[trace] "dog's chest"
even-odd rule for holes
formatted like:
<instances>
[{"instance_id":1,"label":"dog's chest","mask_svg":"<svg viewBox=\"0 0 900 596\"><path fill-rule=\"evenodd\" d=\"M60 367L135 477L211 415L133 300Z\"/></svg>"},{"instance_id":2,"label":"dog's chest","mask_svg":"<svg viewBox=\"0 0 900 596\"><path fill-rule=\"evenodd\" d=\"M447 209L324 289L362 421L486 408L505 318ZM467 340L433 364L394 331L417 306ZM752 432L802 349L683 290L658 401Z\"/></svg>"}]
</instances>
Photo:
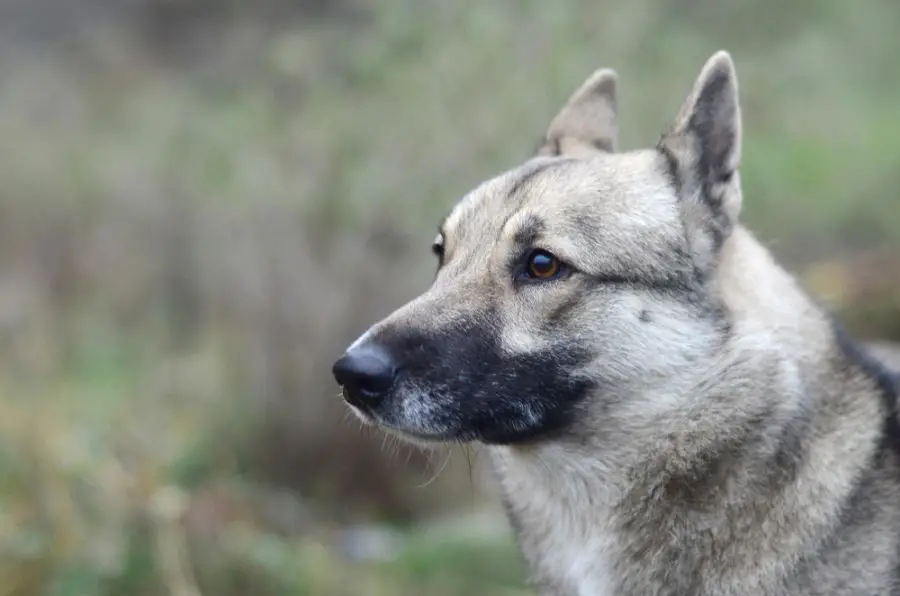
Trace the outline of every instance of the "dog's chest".
<instances>
[{"instance_id":1,"label":"dog's chest","mask_svg":"<svg viewBox=\"0 0 900 596\"><path fill-rule=\"evenodd\" d=\"M545 554L544 564L538 566L548 577L550 583L559 582L571 593L581 596L607 596L616 593L612 575L612 566L609 557L609 541L599 537L584 543L572 541L562 541L558 544L547 544L543 550Z\"/></svg>"},{"instance_id":2,"label":"dog's chest","mask_svg":"<svg viewBox=\"0 0 900 596\"><path fill-rule=\"evenodd\" d=\"M507 513L516 532L519 545L527 562L532 579L541 589L542 595L606 596L617 593L614 570L617 539L610 528L608 510L599 498L603 493L601 488L597 494L587 494L575 479L567 483L538 481L547 478L535 478L531 470L520 468L514 463L499 468L505 499Z\"/></svg>"}]
</instances>

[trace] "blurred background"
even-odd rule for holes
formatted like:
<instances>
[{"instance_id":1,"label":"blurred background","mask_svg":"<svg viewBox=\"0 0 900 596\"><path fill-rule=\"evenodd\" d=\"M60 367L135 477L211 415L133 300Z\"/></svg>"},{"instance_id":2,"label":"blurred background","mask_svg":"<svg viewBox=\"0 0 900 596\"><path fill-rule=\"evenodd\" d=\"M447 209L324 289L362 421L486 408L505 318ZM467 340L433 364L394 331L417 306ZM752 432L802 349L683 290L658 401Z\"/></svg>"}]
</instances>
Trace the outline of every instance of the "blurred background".
<instances>
[{"instance_id":1,"label":"blurred background","mask_svg":"<svg viewBox=\"0 0 900 596\"><path fill-rule=\"evenodd\" d=\"M884 359L897 358L889 342L900 338L900 4L894 0L845 1L589 0L552 2L397 0L1 0L0 19L0 596L525 595L522 570L477 450L421 452L398 444L348 418L330 374L331 362L367 326L428 286L435 266L429 248L438 220L457 198L481 180L528 158L558 107L592 70L605 65L619 70L622 148L652 145L680 105L704 61L718 48L731 50L738 68L745 121L745 221L858 335L879 342Z\"/></svg>"}]
</instances>

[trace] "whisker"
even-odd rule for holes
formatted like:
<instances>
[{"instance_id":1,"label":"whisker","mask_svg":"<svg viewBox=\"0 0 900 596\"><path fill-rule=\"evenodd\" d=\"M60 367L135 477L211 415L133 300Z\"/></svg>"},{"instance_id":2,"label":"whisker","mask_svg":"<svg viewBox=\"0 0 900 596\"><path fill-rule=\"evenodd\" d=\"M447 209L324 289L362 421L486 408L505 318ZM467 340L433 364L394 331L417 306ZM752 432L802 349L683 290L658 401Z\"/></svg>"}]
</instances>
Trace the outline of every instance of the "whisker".
<instances>
[{"instance_id":1,"label":"whisker","mask_svg":"<svg viewBox=\"0 0 900 596\"><path fill-rule=\"evenodd\" d=\"M420 489L427 487L432 483L442 474L446 467L449 462L452 455L452 450L448 449L447 456L444 461L441 467L433 477L423 484L416 487Z\"/></svg>"}]
</instances>

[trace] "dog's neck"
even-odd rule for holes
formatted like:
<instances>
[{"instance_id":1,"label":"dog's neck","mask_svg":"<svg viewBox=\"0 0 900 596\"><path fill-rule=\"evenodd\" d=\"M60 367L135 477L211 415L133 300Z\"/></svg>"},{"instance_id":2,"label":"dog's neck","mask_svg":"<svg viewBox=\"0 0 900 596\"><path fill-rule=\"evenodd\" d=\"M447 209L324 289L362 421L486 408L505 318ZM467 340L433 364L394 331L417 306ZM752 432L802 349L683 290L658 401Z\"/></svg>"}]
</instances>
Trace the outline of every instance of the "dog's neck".
<instances>
[{"instance_id":1,"label":"dog's neck","mask_svg":"<svg viewBox=\"0 0 900 596\"><path fill-rule=\"evenodd\" d=\"M834 355L828 318L749 233L738 227L722 249L719 286L736 330L736 345L730 345L697 410L686 407L683 416L661 422L652 443L630 444L626 431L604 430L590 436L525 446L493 448L495 469L503 487L507 508L530 568L548 593L584 594L641 593L642 587L673 581L689 592L698 590L697 575L713 571L704 557L727 557L733 576L777 583L784 562L799 556L805 544L788 542L799 535L814 543L837 513L830 509L852 485L848 475L869 457L878 425L871 425L872 443L860 436L848 441L841 461L832 461L827 474L809 458L816 449L810 400L838 400L854 388L834 388L835 396L806 394L804 378L829 365L822 363ZM866 402L852 408L851 416L878 420L878 404ZM785 560L759 560L765 552L782 552ZM790 523L780 523L776 517L793 516ZM742 586L752 593L758 586ZM730 578L718 577L721 586ZM839 427L827 431L839 435Z\"/></svg>"},{"instance_id":2,"label":"dog's neck","mask_svg":"<svg viewBox=\"0 0 900 596\"><path fill-rule=\"evenodd\" d=\"M791 350L796 356L805 358L816 356L807 353L810 348L817 349L830 344L831 325L828 318L792 275L785 270L751 233L739 225L724 244L719 255L719 263L712 281L727 309L734 324L744 326L739 335L773 339L771 343Z\"/></svg>"}]
</instances>

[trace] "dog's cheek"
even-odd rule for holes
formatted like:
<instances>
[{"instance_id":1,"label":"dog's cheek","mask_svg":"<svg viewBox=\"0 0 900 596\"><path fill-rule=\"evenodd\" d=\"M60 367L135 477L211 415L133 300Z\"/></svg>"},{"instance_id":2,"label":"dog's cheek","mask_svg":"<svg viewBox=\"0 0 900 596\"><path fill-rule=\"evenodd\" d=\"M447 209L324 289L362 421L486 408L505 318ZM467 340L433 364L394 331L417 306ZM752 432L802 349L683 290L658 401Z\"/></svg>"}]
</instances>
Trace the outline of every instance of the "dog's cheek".
<instances>
[{"instance_id":1,"label":"dog's cheek","mask_svg":"<svg viewBox=\"0 0 900 596\"><path fill-rule=\"evenodd\" d=\"M520 443L548 437L565 430L574 421L580 406L597 386L596 380L578 375L577 370L589 361L588 353L576 346L556 347L543 351L504 359L498 368L488 372L485 383L470 402L471 406L463 418L483 442L498 444Z\"/></svg>"},{"instance_id":2,"label":"dog's cheek","mask_svg":"<svg viewBox=\"0 0 900 596\"><path fill-rule=\"evenodd\" d=\"M423 400L416 408L421 425L452 429L463 439L475 439L490 443L513 443L525 441L559 431L570 423L578 405L596 384L576 374L590 359L590 351L571 341L551 343L544 341L542 349L512 355L502 347L503 337L496 310L486 310L458 318L453 326L428 330L407 331L390 337L391 348L403 356L405 383L416 389L406 392Z\"/></svg>"},{"instance_id":3,"label":"dog's cheek","mask_svg":"<svg viewBox=\"0 0 900 596\"><path fill-rule=\"evenodd\" d=\"M492 372L499 370L502 365L498 327L492 309L479 312L471 312L455 317L452 325L432 328L421 326L406 328L394 328L380 338L401 362L401 393L424 402L419 409L444 424L462 425L463 412L469 412L476 395L482 394Z\"/></svg>"}]
</instances>

